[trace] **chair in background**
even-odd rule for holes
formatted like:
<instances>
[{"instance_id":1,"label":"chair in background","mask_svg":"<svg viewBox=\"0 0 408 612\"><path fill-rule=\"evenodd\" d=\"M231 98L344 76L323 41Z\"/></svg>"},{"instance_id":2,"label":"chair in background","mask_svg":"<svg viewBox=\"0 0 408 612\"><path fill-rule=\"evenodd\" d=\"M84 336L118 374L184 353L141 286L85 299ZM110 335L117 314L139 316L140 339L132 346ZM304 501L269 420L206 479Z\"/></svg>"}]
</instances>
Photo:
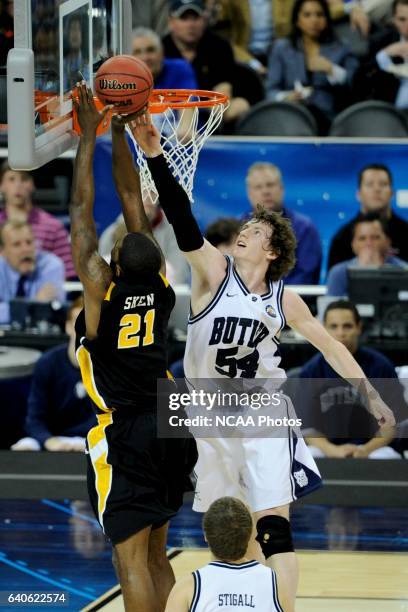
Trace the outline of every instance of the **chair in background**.
<instances>
[{"instance_id":1,"label":"chair in background","mask_svg":"<svg viewBox=\"0 0 408 612\"><path fill-rule=\"evenodd\" d=\"M374 101L366 101L355 104L341 112L334 120L330 129L329 136L338 137L351 137L404 138L408 136L408 124L403 114L391 104L386 102Z\"/></svg>"},{"instance_id":2,"label":"chair in background","mask_svg":"<svg viewBox=\"0 0 408 612\"><path fill-rule=\"evenodd\" d=\"M238 123L235 129L235 134L245 136L249 135L258 136L278 136L289 137L293 136L304 137L312 137L317 135L318 131L316 122L312 114L303 105L285 102L264 101L257 104L247 113L241 119Z\"/></svg>"}]
</instances>

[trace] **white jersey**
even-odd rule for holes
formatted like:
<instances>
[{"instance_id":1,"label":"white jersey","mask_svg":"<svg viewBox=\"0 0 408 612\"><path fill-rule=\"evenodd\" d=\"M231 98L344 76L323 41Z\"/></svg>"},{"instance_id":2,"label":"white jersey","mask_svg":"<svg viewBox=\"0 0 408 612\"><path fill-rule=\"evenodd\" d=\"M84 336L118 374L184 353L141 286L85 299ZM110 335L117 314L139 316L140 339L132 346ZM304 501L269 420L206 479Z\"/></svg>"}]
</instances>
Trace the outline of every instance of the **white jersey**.
<instances>
[{"instance_id":1,"label":"white jersey","mask_svg":"<svg viewBox=\"0 0 408 612\"><path fill-rule=\"evenodd\" d=\"M192 612L231 612L236 610L259 612L283 612L278 599L276 575L273 570L254 561L250 561L239 565L222 562L213 562L194 572L194 594L190 610Z\"/></svg>"},{"instance_id":2,"label":"white jersey","mask_svg":"<svg viewBox=\"0 0 408 612\"><path fill-rule=\"evenodd\" d=\"M194 316L190 315L189 320L184 365L185 374L188 379L221 378L285 378L285 371L278 367L281 359L278 351L279 335L285 324L285 320L282 307L283 281L270 282L267 294L261 295L250 293L234 267L232 258L227 257L228 264L225 278L211 302L202 312Z\"/></svg>"}]
</instances>

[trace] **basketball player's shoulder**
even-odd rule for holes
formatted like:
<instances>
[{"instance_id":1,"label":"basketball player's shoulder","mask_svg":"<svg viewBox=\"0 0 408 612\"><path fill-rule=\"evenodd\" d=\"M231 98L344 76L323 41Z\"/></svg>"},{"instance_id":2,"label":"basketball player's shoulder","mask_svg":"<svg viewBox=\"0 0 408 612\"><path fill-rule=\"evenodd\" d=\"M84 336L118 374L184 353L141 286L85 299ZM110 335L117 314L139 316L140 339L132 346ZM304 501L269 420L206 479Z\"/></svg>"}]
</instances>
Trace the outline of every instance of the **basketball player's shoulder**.
<instances>
[{"instance_id":1,"label":"basketball player's shoulder","mask_svg":"<svg viewBox=\"0 0 408 612\"><path fill-rule=\"evenodd\" d=\"M196 573L192 574L189 574L178 579L170 593L165 610L165 612L183 612L192 609L193 597L196 590L195 586L197 578L195 577Z\"/></svg>"}]
</instances>

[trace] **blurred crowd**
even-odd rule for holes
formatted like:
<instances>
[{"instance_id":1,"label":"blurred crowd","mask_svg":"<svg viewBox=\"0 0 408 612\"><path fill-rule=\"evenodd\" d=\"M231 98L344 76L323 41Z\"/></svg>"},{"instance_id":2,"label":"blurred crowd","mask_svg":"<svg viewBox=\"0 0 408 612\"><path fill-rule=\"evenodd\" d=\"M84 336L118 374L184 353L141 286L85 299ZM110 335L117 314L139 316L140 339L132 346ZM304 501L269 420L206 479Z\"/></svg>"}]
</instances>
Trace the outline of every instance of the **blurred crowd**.
<instances>
[{"instance_id":1,"label":"blurred crowd","mask_svg":"<svg viewBox=\"0 0 408 612\"><path fill-rule=\"evenodd\" d=\"M134 2L133 23L136 28L133 52L147 62L159 83L168 69L168 60L179 59L191 65L198 88L225 91L231 98L231 105L226 115L223 128L226 133L232 133L237 120L250 110L253 104L262 100L285 101L305 106L316 119L320 135L327 134L333 119L342 110L359 101L378 100L389 102L404 112L408 107L408 2L404 0L295 0L155 0L148 3ZM178 81L167 76L166 87L179 87Z\"/></svg>"}]
</instances>

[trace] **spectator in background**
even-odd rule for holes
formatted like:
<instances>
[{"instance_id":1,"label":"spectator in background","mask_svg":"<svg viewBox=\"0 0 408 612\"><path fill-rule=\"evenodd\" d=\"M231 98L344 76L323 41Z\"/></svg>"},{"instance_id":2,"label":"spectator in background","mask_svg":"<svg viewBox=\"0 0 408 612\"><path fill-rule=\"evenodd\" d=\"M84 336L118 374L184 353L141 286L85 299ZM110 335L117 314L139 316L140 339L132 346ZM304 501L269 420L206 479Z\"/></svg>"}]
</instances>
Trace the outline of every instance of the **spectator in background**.
<instances>
[{"instance_id":1,"label":"spectator in background","mask_svg":"<svg viewBox=\"0 0 408 612\"><path fill-rule=\"evenodd\" d=\"M386 264L395 266L408 268L408 263L390 254L391 250L391 240L386 220L376 213L366 213L359 216L355 221L352 228L352 234L351 247L355 257L349 260L344 261L333 266L329 272L327 280L327 295L340 296L344 296L348 295L348 269L352 267L380 267Z\"/></svg>"},{"instance_id":2,"label":"spectator in background","mask_svg":"<svg viewBox=\"0 0 408 612\"><path fill-rule=\"evenodd\" d=\"M210 22L212 29L229 40L233 47L236 60L246 63L255 69L264 74L271 46L274 39L290 35L292 10L295 0L207 0L206 4L210 15ZM367 35L369 28L370 21L360 4L345 2L341 0L329 0L329 8L332 19L342 18L348 11L352 27L361 29Z\"/></svg>"},{"instance_id":3,"label":"spectator in background","mask_svg":"<svg viewBox=\"0 0 408 612\"><path fill-rule=\"evenodd\" d=\"M158 243L165 257L166 261L167 271L166 276L171 284L190 284L190 271L188 263L179 250L174 233L161 208L152 202L151 198L144 198L144 205L145 211L152 228L154 238ZM113 247L127 232L122 213L114 223L107 227L99 239L99 253L106 259L110 259L111 252Z\"/></svg>"},{"instance_id":4,"label":"spectator in background","mask_svg":"<svg viewBox=\"0 0 408 612\"><path fill-rule=\"evenodd\" d=\"M362 214L370 212L378 213L387 223L388 232L394 252L402 259L408 261L408 223L393 212L391 205L393 194L393 182L391 172L387 166L380 164L369 164L360 171L358 178L358 184L359 188L356 195L357 199L360 203L360 212L351 221L340 228L334 236L330 245L328 267L329 269L336 264L349 259L353 257L352 243L352 229L357 218Z\"/></svg>"},{"instance_id":5,"label":"spectator in background","mask_svg":"<svg viewBox=\"0 0 408 612\"><path fill-rule=\"evenodd\" d=\"M231 251L238 235L241 224L236 218L223 217L225 218L220 218L208 226L205 232L205 238L214 246L225 255L232 255Z\"/></svg>"},{"instance_id":6,"label":"spectator in background","mask_svg":"<svg viewBox=\"0 0 408 612\"><path fill-rule=\"evenodd\" d=\"M344 44L337 40L334 35L327 0L297 0L294 5L292 16L292 31L289 38L277 41L273 47L268 61L267 95L271 100L303 103L313 113L317 121L320 133L326 134L331 122L339 108L338 98L340 94L344 100L351 89L351 85L354 73L358 66L358 61Z\"/></svg>"},{"instance_id":7,"label":"spectator in background","mask_svg":"<svg viewBox=\"0 0 408 612\"><path fill-rule=\"evenodd\" d=\"M85 438L89 430L96 425L96 419L89 398L83 385L75 351L75 321L83 306L83 301L82 297L74 301L68 310L65 329L69 339L69 343L55 347L43 354L38 361L34 369L30 393L28 399L27 414L25 428L28 437L18 441L11 450L38 450L43 449L51 451L74 451L85 452Z\"/></svg>"},{"instance_id":8,"label":"spectator in background","mask_svg":"<svg viewBox=\"0 0 408 612\"><path fill-rule=\"evenodd\" d=\"M212 32L207 27L204 0L171 0L169 26L170 32L163 40L164 53L167 58L183 58L192 64L197 80L199 88L205 90L215 90L228 95L230 99L230 104L224 115L224 122L228 124L235 121L249 109L249 103L244 97L233 97L233 79L235 64L232 49L230 43Z\"/></svg>"},{"instance_id":9,"label":"spectator in background","mask_svg":"<svg viewBox=\"0 0 408 612\"><path fill-rule=\"evenodd\" d=\"M145 62L150 69L153 75L155 89L197 89L198 86L195 74L191 64L183 58L164 58L162 40L154 31L146 28L137 28L133 31L132 50L132 54ZM192 124L194 113L194 109L187 108L180 114L177 110L172 111L177 115L178 122L177 127L177 133L180 140L187 136ZM164 114L156 114L152 116L152 120L157 128L167 136L170 135Z\"/></svg>"},{"instance_id":10,"label":"spectator in background","mask_svg":"<svg viewBox=\"0 0 408 612\"><path fill-rule=\"evenodd\" d=\"M162 41L156 32L147 28L139 27L133 31L132 48L132 54L146 63L151 71L154 78L154 85L156 89L178 88L179 89L197 89L198 87L194 71L190 63L182 58L164 58Z\"/></svg>"},{"instance_id":11,"label":"spectator in background","mask_svg":"<svg viewBox=\"0 0 408 612\"><path fill-rule=\"evenodd\" d=\"M369 73L368 85L371 97L393 103L397 108L408 109L408 0L395 0L393 4L393 14L392 25L372 37L370 43L370 53L371 63L367 68Z\"/></svg>"},{"instance_id":12,"label":"spectator in background","mask_svg":"<svg viewBox=\"0 0 408 612\"><path fill-rule=\"evenodd\" d=\"M35 240L31 226L25 221L10 220L5 222L0 227L0 323L5 324L9 323L10 314L9 301L18 297L47 302L56 299L64 302L65 294L63 287L64 279L64 266L62 261L56 256L51 253L36 250Z\"/></svg>"},{"instance_id":13,"label":"spectator in background","mask_svg":"<svg viewBox=\"0 0 408 612\"><path fill-rule=\"evenodd\" d=\"M248 170L246 180L248 198L254 211L257 205L263 206L267 211L282 212L282 215L290 220L297 240L296 257L296 262L295 266L285 279L285 284L315 284L319 282L322 253L320 237L316 228L309 218L284 206L284 187L280 170L277 166L266 162L255 162Z\"/></svg>"},{"instance_id":14,"label":"spectator in background","mask_svg":"<svg viewBox=\"0 0 408 612\"><path fill-rule=\"evenodd\" d=\"M312 453L314 457L355 458L402 458L397 452L389 446L394 436L394 428L382 432L378 431L377 421L366 409L363 398L359 394L357 389L338 376L320 353L304 364L300 374L300 379L313 379L309 381L302 380L300 386L301 400L296 403L298 417L302 419L304 436L308 445L312 446ZM372 349L359 346L362 327L360 316L354 304L343 299L330 303L324 314L324 325L328 333L347 348L375 387L381 385L378 390L393 411L403 414L406 408L403 396L403 390L398 380L394 365L381 353ZM390 383L385 383L383 379L390 379Z\"/></svg>"},{"instance_id":15,"label":"spectator in background","mask_svg":"<svg viewBox=\"0 0 408 612\"><path fill-rule=\"evenodd\" d=\"M0 170L0 189L4 202L4 209L0 211L0 223L10 220L26 221L31 225L38 249L50 252L59 257L64 262L66 278L75 278L76 276L72 260L70 242L68 233L61 222L53 216L40 208L33 206L32 195L35 187L32 175L26 171L16 171L11 169L7 162L4 162Z\"/></svg>"},{"instance_id":16,"label":"spectator in background","mask_svg":"<svg viewBox=\"0 0 408 612\"><path fill-rule=\"evenodd\" d=\"M74 88L80 77L79 70L85 79L89 79L89 54L87 26L87 14L74 11L66 16L64 20L64 36L63 57L64 64L63 81L64 93Z\"/></svg>"}]
</instances>

